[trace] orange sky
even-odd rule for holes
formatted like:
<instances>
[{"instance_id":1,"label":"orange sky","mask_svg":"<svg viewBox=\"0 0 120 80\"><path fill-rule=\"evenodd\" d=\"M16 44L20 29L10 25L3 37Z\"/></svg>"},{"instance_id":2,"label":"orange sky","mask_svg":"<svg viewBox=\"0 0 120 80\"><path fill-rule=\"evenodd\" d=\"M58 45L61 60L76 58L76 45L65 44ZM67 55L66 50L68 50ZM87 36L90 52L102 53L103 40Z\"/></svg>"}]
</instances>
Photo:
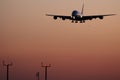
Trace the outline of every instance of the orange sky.
<instances>
[{"instance_id":1,"label":"orange sky","mask_svg":"<svg viewBox=\"0 0 120 80\"><path fill-rule=\"evenodd\" d=\"M102 20L96 19L97 20L88 21L84 24L79 24L81 23L75 24L68 20L64 21L59 19L55 21L52 17L46 17L45 14L47 13L67 15L71 15L72 10L76 9L79 10L81 9L81 5L80 0L73 1L71 0L65 0L67 1L62 0L56 1L58 0L50 0L52 1L46 0L1 0L0 3L0 61L5 60L8 64L11 60L14 64L10 69L10 80L36 80L35 73L38 71L40 71L41 80L44 80L44 69L40 67L42 60L46 64L51 63L53 67L49 68L49 72L48 79L51 80L120 80L120 51L120 16L119 18L120 9L119 0L109 1L111 0L102 0L98 1L94 0L85 0L85 8L84 15L103 14L109 14L113 13L117 14L116 16L106 17ZM0 63L0 80L6 80L5 75L6 76L5 72L6 68Z\"/></svg>"}]
</instances>

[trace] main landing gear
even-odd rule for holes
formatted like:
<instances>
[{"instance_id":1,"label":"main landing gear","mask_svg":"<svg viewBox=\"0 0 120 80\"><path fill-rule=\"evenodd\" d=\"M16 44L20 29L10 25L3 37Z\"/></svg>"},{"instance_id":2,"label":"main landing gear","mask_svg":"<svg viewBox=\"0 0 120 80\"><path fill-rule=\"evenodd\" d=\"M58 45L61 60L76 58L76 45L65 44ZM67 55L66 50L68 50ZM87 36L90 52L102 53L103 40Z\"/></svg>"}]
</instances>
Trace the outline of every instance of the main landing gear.
<instances>
[{"instance_id":1,"label":"main landing gear","mask_svg":"<svg viewBox=\"0 0 120 80\"><path fill-rule=\"evenodd\" d=\"M76 20L72 20L71 23L75 23L73 22L78 23L78 21ZM85 20L81 20L80 23L85 23Z\"/></svg>"}]
</instances>

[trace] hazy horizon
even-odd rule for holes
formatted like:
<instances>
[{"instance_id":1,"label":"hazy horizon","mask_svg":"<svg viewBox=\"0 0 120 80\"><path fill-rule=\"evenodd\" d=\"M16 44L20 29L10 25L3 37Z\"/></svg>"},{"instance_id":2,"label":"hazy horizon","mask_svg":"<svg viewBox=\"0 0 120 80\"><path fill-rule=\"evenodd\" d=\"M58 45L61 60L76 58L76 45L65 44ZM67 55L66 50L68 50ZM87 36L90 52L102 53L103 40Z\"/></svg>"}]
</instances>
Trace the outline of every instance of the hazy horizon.
<instances>
[{"instance_id":1,"label":"hazy horizon","mask_svg":"<svg viewBox=\"0 0 120 80\"><path fill-rule=\"evenodd\" d=\"M6 80L6 68L1 64L3 59L7 63L13 62L13 66L10 67L10 80L36 80L36 72L40 71L40 80L44 80L44 68L41 67L41 61L45 64L50 64L53 66L48 69L48 80L120 80L120 63L119 65L120 59L120 15L119 17L120 11L120 0L98 0L100 1L92 0L84 0L85 6L84 15L105 14L118 14L114 16L106 17L102 20L97 19L91 21L87 21L83 24L79 23L75 24L68 20L64 21L59 19L55 20L51 17L45 16L45 14L71 15L72 10L81 10L81 1L79 0L74 1L70 0L58 0L60 1L54 0L0 0L0 80Z\"/></svg>"}]
</instances>

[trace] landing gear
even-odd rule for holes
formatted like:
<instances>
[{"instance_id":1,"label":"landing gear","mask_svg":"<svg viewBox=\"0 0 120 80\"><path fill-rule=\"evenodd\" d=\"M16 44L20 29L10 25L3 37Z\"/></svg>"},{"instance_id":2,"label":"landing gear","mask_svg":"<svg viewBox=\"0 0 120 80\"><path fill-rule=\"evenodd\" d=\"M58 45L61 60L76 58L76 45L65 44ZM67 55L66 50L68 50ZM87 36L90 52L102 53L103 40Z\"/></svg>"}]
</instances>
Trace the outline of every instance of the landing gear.
<instances>
[{"instance_id":1,"label":"landing gear","mask_svg":"<svg viewBox=\"0 0 120 80\"><path fill-rule=\"evenodd\" d=\"M71 23L75 23L73 22L78 23L78 21L76 20L72 20ZM85 23L85 20L80 20L80 23Z\"/></svg>"},{"instance_id":2,"label":"landing gear","mask_svg":"<svg viewBox=\"0 0 120 80\"><path fill-rule=\"evenodd\" d=\"M72 20L71 24L72 23L75 23L73 22L78 23L78 21L76 21Z\"/></svg>"},{"instance_id":3,"label":"landing gear","mask_svg":"<svg viewBox=\"0 0 120 80\"><path fill-rule=\"evenodd\" d=\"M83 20L83 23L85 23L85 20Z\"/></svg>"},{"instance_id":4,"label":"landing gear","mask_svg":"<svg viewBox=\"0 0 120 80\"><path fill-rule=\"evenodd\" d=\"M85 23L85 20L80 20L80 23Z\"/></svg>"},{"instance_id":5,"label":"landing gear","mask_svg":"<svg viewBox=\"0 0 120 80\"><path fill-rule=\"evenodd\" d=\"M82 23L82 20L80 20L80 23Z\"/></svg>"},{"instance_id":6,"label":"landing gear","mask_svg":"<svg viewBox=\"0 0 120 80\"><path fill-rule=\"evenodd\" d=\"M77 19L75 22L76 23L78 23Z\"/></svg>"},{"instance_id":7,"label":"landing gear","mask_svg":"<svg viewBox=\"0 0 120 80\"><path fill-rule=\"evenodd\" d=\"M71 23L74 23L74 21L73 19Z\"/></svg>"}]
</instances>

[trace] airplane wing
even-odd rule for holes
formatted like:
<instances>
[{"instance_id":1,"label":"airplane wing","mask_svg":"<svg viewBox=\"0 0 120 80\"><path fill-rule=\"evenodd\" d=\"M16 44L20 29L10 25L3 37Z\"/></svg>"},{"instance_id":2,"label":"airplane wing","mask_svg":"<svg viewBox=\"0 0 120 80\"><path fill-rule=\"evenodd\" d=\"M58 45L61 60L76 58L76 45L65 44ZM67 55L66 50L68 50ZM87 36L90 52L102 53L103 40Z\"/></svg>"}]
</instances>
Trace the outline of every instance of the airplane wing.
<instances>
[{"instance_id":1,"label":"airplane wing","mask_svg":"<svg viewBox=\"0 0 120 80\"><path fill-rule=\"evenodd\" d=\"M103 19L104 16L112 16L117 14L108 14L106 15L96 15L84 16L83 17L84 20L88 20L97 19L95 18Z\"/></svg>"},{"instance_id":2,"label":"airplane wing","mask_svg":"<svg viewBox=\"0 0 120 80\"><path fill-rule=\"evenodd\" d=\"M46 16L52 16L54 20L55 19L56 21L57 18L61 18L62 20L66 20L67 19L72 20L73 23L75 20L76 24L79 20L81 24L82 23L86 21L84 20L88 20L97 19L95 18L103 19L105 15L106 16L112 16L117 14L113 14L101 15L94 15L82 16L83 17L79 16L75 17L69 16L60 15L46 14Z\"/></svg>"},{"instance_id":3,"label":"airplane wing","mask_svg":"<svg viewBox=\"0 0 120 80\"><path fill-rule=\"evenodd\" d=\"M61 18L64 20L67 19L71 20L72 19L71 16L58 15L46 14L46 16L53 16L54 19Z\"/></svg>"}]
</instances>

